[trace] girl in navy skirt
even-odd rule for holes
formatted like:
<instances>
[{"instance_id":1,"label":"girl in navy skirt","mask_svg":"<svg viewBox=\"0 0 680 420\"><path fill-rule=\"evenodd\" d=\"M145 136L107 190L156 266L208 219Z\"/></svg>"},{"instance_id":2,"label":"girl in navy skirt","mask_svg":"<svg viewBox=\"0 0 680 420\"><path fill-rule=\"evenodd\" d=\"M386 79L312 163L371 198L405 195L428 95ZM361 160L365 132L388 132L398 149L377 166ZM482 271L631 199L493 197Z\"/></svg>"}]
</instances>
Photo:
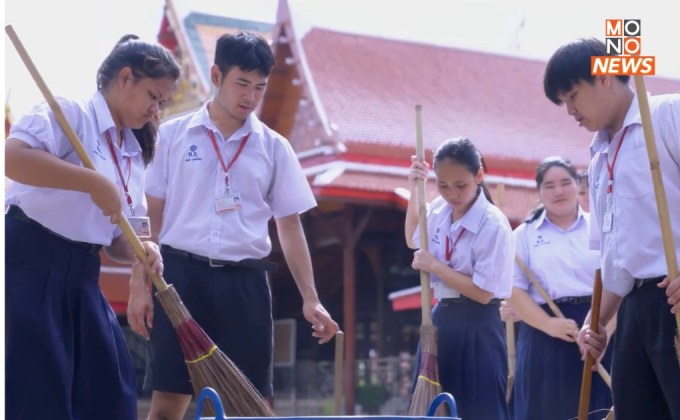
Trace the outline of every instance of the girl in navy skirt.
<instances>
[{"instance_id":1,"label":"girl in navy skirt","mask_svg":"<svg viewBox=\"0 0 680 420\"><path fill-rule=\"evenodd\" d=\"M541 162L536 171L536 180L541 204L526 221L515 230L517 257L522 260L564 315L564 319L555 316L518 264L515 269L513 294L510 301L523 321L519 323L516 378L514 386L514 419L519 420L576 418L578 411L583 364L579 349L575 342L579 329L591 306L594 273L599 264L599 253L588 249L590 218L578 205L579 176L569 161L558 157L550 157ZM612 404L611 392L599 375L594 373L590 401L590 407L591 419L602 419ZM609 370L610 358L608 353L601 363Z\"/></svg>"},{"instance_id":2,"label":"girl in navy skirt","mask_svg":"<svg viewBox=\"0 0 680 420\"><path fill-rule=\"evenodd\" d=\"M141 226L146 209L143 184L145 167L153 156L159 108L170 96L180 72L177 63L162 46L140 41L130 35L122 38L99 68L97 78L98 90L91 99L84 101L58 100L63 112L97 168L96 172L84 167L47 104L39 105L13 125L6 143L6 175L14 181L7 191L6 237L6 416L10 419L98 419L127 420L136 418L136 384L130 357L116 318L98 286L100 267L99 251L103 247L109 256L121 262L131 262L134 253L115 224L122 213L130 219L134 216ZM149 255L147 269L157 273L163 269L156 245L145 241L144 246Z\"/></svg>"},{"instance_id":3,"label":"girl in navy skirt","mask_svg":"<svg viewBox=\"0 0 680 420\"><path fill-rule=\"evenodd\" d=\"M429 272L434 295L438 302L432 311L433 323L439 332L437 345L440 381L443 391L453 394L458 406L458 414L464 419L486 419L503 420L509 418L505 397L508 369L504 331L499 312L499 302L510 295L514 245L512 230L506 217L491 201L483 184L483 172L481 155L469 139L457 138L443 143L434 153L434 168L439 196L430 203L427 222L429 249L415 250L412 268ZM419 241L416 180L428 178L428 165L418 161L414 155L409 176L412 186L405 224L405 234L408 245L415 249Z\"/></svg>"}]
</instances>

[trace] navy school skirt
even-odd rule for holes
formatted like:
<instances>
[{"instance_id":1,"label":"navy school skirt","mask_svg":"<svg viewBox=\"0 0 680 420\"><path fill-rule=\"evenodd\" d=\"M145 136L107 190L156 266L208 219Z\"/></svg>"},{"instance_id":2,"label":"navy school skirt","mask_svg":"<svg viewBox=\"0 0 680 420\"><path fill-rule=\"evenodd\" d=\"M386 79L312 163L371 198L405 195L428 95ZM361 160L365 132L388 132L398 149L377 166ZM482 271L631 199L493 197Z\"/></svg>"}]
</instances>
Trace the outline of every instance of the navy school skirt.
<instances>
[{"instance_id":1,"label":"navy school skirt","mask_svg":"<svg viewBox=\"0 0 680 420\"><path fill-rule=\"evenodd\" d=\"M100 261L96 246L72 242L57 236L35 222L8 214L5 218L6 226L6 361L6 415L8 419L95 419L128 420L137 418L135 378L130 356L121 330L115 316L98 285Z\"/></svg>"},{"instance_id":2,"label":"navy school skirt","mask_svg":"<svg viewBox=\"0 0 680 420\"><path fill-rule=\"evenodd\" d=\"M437 344L439 375L442 391L451 393L454 397L458 410L458 416L465 420L484 419L503 420L510 419L509 412L505 399L508 369L504 327L500 317L498 301L484 305L466 298L442 299L434 308L432 313L434 326L437 327ZM420 366L420 342L416 356L415 376L417 377Z\"/></svg>"},{"instance_id":3,"label":"navy school skirt","mask_svg":"<svg viewBox=\"0 0 680 420\"><path fill-rule=\"evenodd\" d=\"M515 383L513 389L513 420L555 419L560 420L575 419L578 415L581 383L584 363L577 345L548 335L522 322L518 322L519 334L517 342ZM593 371L588 419L603 419L612 405L612 393L597 372ZM587 303L573 304L569 303L558 303L557 305L566 317L575 320L580 327L591 306ZM602 361L603 366L611 374L611 344ZM541 308L548 313L552 313L546 304Z\"/></svg>"}]
</instances>

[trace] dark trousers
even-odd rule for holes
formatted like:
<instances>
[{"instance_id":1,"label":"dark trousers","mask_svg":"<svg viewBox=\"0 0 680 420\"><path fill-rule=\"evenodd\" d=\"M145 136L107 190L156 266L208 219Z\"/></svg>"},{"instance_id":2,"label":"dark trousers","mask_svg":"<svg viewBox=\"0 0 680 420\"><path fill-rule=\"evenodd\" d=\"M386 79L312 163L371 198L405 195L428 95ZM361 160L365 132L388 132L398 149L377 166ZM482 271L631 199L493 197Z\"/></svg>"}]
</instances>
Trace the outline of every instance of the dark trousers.
<instances>
[{"instance_id":1,"label":"dark trousers","mask_svg":"<svg viewBox=\"0 0 680 420\"><path fill-rule=\"evenodd\" d=\"M165 280L174 287L193 318L224 354L232 360L264 397L272 396L273 342L273 325L271 309L271 297L265 271L246 267L226 266L219 268L212 267L206 262L163 251ZM152 390L184 394L194 394L176 333L160 303L154 295L154 324L151 332L150 353L145 386Z\"/></svg>"},{"instance_id":2,"label":"dark trousers","mask_svg":"<svg viewBox=\"0 0 680 420\"><path fill-rule=\"evenodd\" d=\"M642 287L633 289L624 299L618 312L617 329L613 342L614 349L612 365L612 376L615 412L617 420L639 419L670 420L680 420L680 368L673 341L676 334L676 323L666 299L665 289L659 289L654 282L647 282Z\"/></svg>"},{"instance_id":3,"label":"dark trousers","mask_svg":"<svg viewBox=\"0 0 680 420\"><path fill-rule=\"evenodd\" d=\"M517 348L516 380L513 389L513 420L523 420L546 419L565 420L576 418L578 414L581 383L584 365L577 345L551 336L520 321ZM592 420L604 418L612 405L611 391L598 374L593 372L588 418ZM561 303L557 305L567 318L572 319L581 325L590 308L590 304L585 303L581 304ZM609 371L611 362L611 351L608 350L602 361L603 366ZM544 310L551 313L546 304L541 306Z\"/></svg>"},{"instance_id":4,"label":"dark trousers","mask_svg":"<svg viewBox=\"0 0 680 420\"><path fill-rule=\"evenodd\" d=\"M498 303L483 305L468 299L461 299L456 301L446 300L438 303L433 310L433 323L437 330L437 344L439 375L442 391L451 393L454 397L458 410L458 417L467 420L482 419L505 420L510 418L505 398L508 371L506 346L503 323L500 318ZM420 343L416 357L416 373L420 367Z\"/></svg>"},{"instance_id":5,"label":"dark trousers","mask_svg":"<svg viewBox=\"0 0 680 420\"><path fill-rule=\"evenodd\" d=\"M136 419L136 387L133 367L124 338L114 314L98 286L100 263L98 254L54 235L39 225L6 215L6 361L6 415L8 419L100 419L123 420Z\"/></svg>"}]
</instances>

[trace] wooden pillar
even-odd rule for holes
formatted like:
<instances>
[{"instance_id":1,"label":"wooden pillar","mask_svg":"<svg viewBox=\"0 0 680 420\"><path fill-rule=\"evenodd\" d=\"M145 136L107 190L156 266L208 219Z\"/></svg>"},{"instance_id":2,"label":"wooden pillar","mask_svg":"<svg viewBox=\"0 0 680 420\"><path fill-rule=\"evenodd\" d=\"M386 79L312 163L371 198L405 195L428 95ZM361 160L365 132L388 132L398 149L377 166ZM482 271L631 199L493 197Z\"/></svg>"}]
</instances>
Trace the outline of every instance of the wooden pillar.
<instances>
[{"instance_id":1,"label":"wooden pillar","mask_svg":"<svg viewBox=\"0 0 680 420\"><path fill-rule=\"evenodd\" d=\"M386 272L383 265L382 256L380 249L377 245L372 245L363 249L366 254L372 269L373 275L376 280L376 329L378 339L377 344L377 352L379 357L385 357L385 310L386 296L385 292L386 276Z\"/></svg>"},{"instance_id":2,"label":"wooden pillar","mask_svg":"<svg viewBox=\"0 0 680 420\"><path fill-rule=\"evenodd\" d=\"M345 337L344 343L345 347L344 352L345 357L344 374L345 415L353 415L356 398L356 371L355 367L356 361L356 246L371 217L372 212L371 208L361 213L350 206L344 210L341 224L333 220L322 219L322 225L336 236L342 245L343 259L343 318L342 327Z\"/></svg>"},{"instance_id":3,"label":"wooden pillar","mask_svg":"<svg viewBox=\"0 0 680 420\"><path fill-rule=\"evenodd\" d=\"M354 208L350 208L345 212L346 229L341 237L341 241L343 245L343 312L344 316L343 323L346 338L345 343L345 364L344 368L345 386L345 414L350 415L354 414L354 408L356 400L356 285L356 246L371 217L372 209L370 208L362 214L358 215Z\"/></svg>"}]
</instances>

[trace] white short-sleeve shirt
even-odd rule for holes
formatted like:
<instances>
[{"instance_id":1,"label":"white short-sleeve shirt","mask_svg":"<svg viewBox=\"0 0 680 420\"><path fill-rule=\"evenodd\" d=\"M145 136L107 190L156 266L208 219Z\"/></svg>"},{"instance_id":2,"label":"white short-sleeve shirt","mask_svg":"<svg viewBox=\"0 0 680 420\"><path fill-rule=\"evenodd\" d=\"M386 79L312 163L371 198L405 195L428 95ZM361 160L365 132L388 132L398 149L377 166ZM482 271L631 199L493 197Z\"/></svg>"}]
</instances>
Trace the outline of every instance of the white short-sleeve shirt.
<instances>
[{"instance_id":1,"label":"white short-sleeve shirt","mask_svg":"<svg viewBox=\"0 0 680 420\"><path fill-rule=\"evenodd\" d=\"M451 218L453 207L444 200L441 196L432 201L428 214L428 234L429 252L455 270L464 275L471 276L475 285L499 298L506 298L510 296L512 288L512 274L515 245L512 230L506 216L494 205L487 200L482 191L470 208L457 222L452 223ZM440 299L460 296L460 292L449 286L436 276L431 274L430 278L435 298ZM414 243L419 243L419 229L415 230ZM447 235L451 257L447 259L446 247Z\"/></svg>"},{"instance_id":2,"label":"white short-sleeve shirt","mask_svg":"<svg viewBox=\"0 0 680 420\"><path fill-rule=\"evenodd\" d=\"M632 288L634 278L648 278L666 275L667 269L654 190L637 97L634 97L624 120L622 128L609 144L607 132L601 131L596 134L590 148L592 157L589 168L589 180L591 188L592 217L591 232L591 248L601 250L601 259L603 287L620 296L626 296ZM680 94L649 96L650 110L662 177L667 200L676 255L680 255ZM611 161L625 129L625 134L613 171L613 220L611 232L604 232L602 223L606 212L608 175L607 158Z\"/></svg>"},{"instance_id":3,"label":"white short-sleeve shirt","mask_svg":"<svg viewBox=\"0 0 680 420\"><path fill-rule=\"evenodd\" d=\"M124 215L129 216L130 212L124 190L104 133L109 133L134 206L135 216L146 215L146 199L144 193L144 175L145 169L140 146L131 130L123 129L123 141L120 149L116 143L115 125L107 104L102 94L98 92L88 101L71 101L59 97L58 101L66 117L98 171L120 187ZM74 191L30 186L13 181L7 190L5 204L19 206L30 217L57 234L73 240L109 246L113 239L122 233L116 225L111 224L108 217L104 217L101 210L93 203L89 194ZM73 164L83 166L68 139L63 132L48 105L44 102L12 125L8 138L18 139L37 149L43 150Z\"/></svg>"},{"instance_id":4,"label":"white short-sleeve shirt","mask_svg":"<svg viewBox=\"0 0 680 420\"><path fill-rule=\"evenodd\" d=\"M565 297L590 296L592 292L595 271L599 266L599 251L589 250L590 219L589 214L579 209L577 219L570 227L565 230L551 222L545 211L534 221L528 224L524 223L515 229L516 249L517 255L531 271L550 298L554 300ZM521 268L516 263L514 271L514 286L527 291L536 302L540 304L546 303Z\"/></svg>"},{"instance_id":5,"label":"white short-sleeve shirt","mask_svg":"<svg viewBox=\"0 0 680 420\"><path fill-rule=\"evenodd\" d=\"M271 251L271 242L268 232L268 222L272 217L279 218L304 212L316 206L316 201L295 153L287 140L264 124L251 112L244 125L229 138L225 140L210 118L206 104L196 112L176 118L161 125L157 154L147 173L146 194L165 201L162 226L159 239L160 243L196 254L216 259L238 261L248 258L265 258ZM225 195L225 175L207 130L213 131L225 165L232 159L244 137L249 136L241 152L229 170L230 193L239 193L242 205L239 209L217 212L215 199Z\"/></svg>"}]
</instances>

